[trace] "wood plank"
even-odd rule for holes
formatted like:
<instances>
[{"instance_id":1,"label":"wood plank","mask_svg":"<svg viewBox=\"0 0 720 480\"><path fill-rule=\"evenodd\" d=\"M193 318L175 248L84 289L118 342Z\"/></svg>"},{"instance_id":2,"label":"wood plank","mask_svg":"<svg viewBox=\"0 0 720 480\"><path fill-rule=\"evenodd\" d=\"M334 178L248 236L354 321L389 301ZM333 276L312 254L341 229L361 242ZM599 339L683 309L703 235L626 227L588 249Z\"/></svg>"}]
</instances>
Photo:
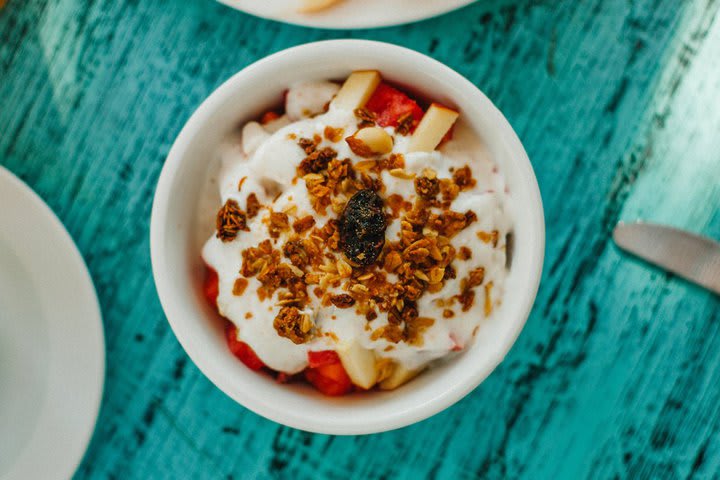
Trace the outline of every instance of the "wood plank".
<instances>
[{"instance_id":1,"label":"wood plank","mask_svg":"<svg viewBox=\"0 0 720 480\"><path fill-rule=\"evenodd\" d=\"M0 14L0 163L25 179L61 217L84 254L99 292L107 338L108 364L105 397L95 437L76 478L83 478L361 478L710 478L720 471L720 301L717 297L620 254L608 239L614 222L640 217L670 223L720 238L720 33L717 0L579 0L574 2L486 0L449 15L408 26L349 33L300 28L254 18L210 1L10 0ZM397 431L362 438L313 435L276 425L241 408L214 387L189 360L170 331L156 297L149 261L148 224L154 186L171 143L192 111L222 81L256 59L293 44L346 36L376 39L405 45L437 58L471 79L503 110L523 140L533 162L544 199L548 229L546 268L536 306L516 346L489 379L456 406L422 423Z\"/></svg>"}]
</instances>

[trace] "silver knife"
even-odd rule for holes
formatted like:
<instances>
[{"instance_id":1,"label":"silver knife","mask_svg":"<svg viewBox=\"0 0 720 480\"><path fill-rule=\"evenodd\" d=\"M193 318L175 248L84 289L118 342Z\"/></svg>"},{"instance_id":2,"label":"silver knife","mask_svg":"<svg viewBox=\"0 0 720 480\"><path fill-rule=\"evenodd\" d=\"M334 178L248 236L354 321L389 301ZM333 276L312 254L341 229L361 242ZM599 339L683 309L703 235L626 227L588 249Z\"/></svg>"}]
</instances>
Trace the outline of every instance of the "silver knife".
<instances>
[{"instance_id":1,"label":"silver knife","mask_svg":"<svg viewBox=\"0 0 720 480\"><path fill-rule=\"evenodd\" d=\"M671 227L641 222L633 223L626 223L620 222L613 231L613 239L620 248L714 292L720 295L720 243L692 233Z\"/></svg>"}]
</instances>

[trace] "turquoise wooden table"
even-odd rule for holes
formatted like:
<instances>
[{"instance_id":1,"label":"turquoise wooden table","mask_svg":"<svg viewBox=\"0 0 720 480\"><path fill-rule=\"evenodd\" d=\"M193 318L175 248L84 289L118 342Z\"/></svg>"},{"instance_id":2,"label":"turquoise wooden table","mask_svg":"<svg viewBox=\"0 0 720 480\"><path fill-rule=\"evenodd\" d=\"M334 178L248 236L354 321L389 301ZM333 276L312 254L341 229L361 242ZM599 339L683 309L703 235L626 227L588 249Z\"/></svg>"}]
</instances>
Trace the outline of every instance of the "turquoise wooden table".
<instances>
[{"instance_id":1,"label":"turquoise wooden table","mask_svg":"<svg viewBox=\"0 0 720 480\"><path fill-rule=\"evenodd\" d=\"M57 213L72 234L90 267L102 307L107 343L107 377L102 408L92 443L76 476L81 479L180 478L400 478L717 478L720 467L720 298L621 254L609 239L616 221L642 218L679 226L720 238L720 0L482 0L463 10L413 25L372 31L330 32L289 26L254 18L207 0L11 0L0 12L0 162L31 185ZM206 96L231 74L269 53L304 42L337 37L369 38L403 44L439 59L475 82L504 112L523 141L536 170L545 205L547 225L546 266L538 298L528 324L504 363L477 389L454 407L420 424L389 433L360 437L316 436L277 425L241 408L217 389L190 363L166 322L154 289L149 258L149 217L154 188L168 150L186 119Z\"/></svg>"}]
</instances>

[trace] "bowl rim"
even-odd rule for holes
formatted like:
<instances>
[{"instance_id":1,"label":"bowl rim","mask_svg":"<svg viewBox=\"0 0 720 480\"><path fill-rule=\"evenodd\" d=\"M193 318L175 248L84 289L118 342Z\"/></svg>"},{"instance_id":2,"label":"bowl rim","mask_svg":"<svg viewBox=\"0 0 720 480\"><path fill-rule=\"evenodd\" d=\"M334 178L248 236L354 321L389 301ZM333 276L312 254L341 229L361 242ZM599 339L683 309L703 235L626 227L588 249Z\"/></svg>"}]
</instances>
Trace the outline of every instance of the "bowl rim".
<instances>
[{"instance_id":1,"label":"bowl rim","mask_svg":"<svg viewBox=\"0 0 720 480\"><path fill-rule=\"evenodd\" d=\"M408 11L402 11L398 14L388 15L371 20L367 18L356 19L353 15L346 15L347 18L340 17L332 11L318 12L307 14L298 13L291 10L284 10L273 12L257 6L257 2L246 0L218 0L218 2L228 7L261 19L272 20L296 26L308 28L319 28L329 30L342 30L377 29L408 24L421 21L448 14L454 11L471 5L478 0L445 0L444 6L442 0L434 2L424 8ZM394 13L398 9L392 9Z\"/></svg>"},{"instance_id":2,"label":"bowl rim","mask_svg":"<svg viewBox=\"0 0 720 480\"><path fill-rule=\"evenodd\" d=\"M213 91L194 112L178 134L168 154L159 177L152 206L150 228L150 248L153 276L159 298L167 319L176 337L190 358L206 377L227 395L241 405L259 415L281 424L307 431L328 434L362 434L377 433L407 426L425 419L458 402L487 378L501 362L515 343L529 316L536 297L543 269L545 244L545 223L542 201L536 176L523 145L507 120L478 87L449 67L419 52L389 43L365 40L343 39L312 42L285 49L263 58L238 71ZM382 49L383 54L392 55L414 68L431 68L439 75L484 105L502 132L502 142L523 176L522 182L533 202L530 206L532 224L527 226L534 235L528 246L531 250L528 271L531 276L529 292L522 297L521 316L513 320L506 339L502 346L502 354L467 374L462 381L457 381L428 401L402 410L377 414L373 418L346 416L340 425L335 419L333 424L286 409L278 408L266 399L232 388L224 376L193 343L177 320L184 311L173 302L173 284L168 265L160 247L165 244L166 232L163 227L170 199L171 189L186 152L195 140L196 133L206 124L227 97L233 93L246 77L268 75L276 65L299 54L328 56L328 52L346 52L360 49Z\"/></svg>"}]
</instances>

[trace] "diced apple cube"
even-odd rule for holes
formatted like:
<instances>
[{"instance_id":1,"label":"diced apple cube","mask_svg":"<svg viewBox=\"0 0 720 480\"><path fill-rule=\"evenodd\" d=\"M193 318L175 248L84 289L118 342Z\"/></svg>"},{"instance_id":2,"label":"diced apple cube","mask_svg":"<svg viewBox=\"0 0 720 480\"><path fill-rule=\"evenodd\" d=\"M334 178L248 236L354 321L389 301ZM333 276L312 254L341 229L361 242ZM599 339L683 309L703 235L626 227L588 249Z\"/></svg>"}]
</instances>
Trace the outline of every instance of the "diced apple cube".
<instances>
[{"instance_id":1,"label":"diced apple cube","mask_svg":"<svg viewBox=\"0 0 720 480\"><path fill-rule=\"evenodd\" d=\"M419 374L423 370L421 369L409 370L400 364L396 363L392 373L386 378L379 383L379 388L382 390L392 390L404 384Z\"/></svg>"},{"instance_id":2,"label":"diced apple cube","mask_svg":"<svg viewBox=\"0 0 720 480\"><path fill-rule=\"evenodd\" d=\"M373 70L366 71L356 71L350 74L333 100L332 105L343 109L352 110L363 107L380 83L381 79L380 72Z\"/></svg>"},{"instance_id":3,"label":"diced apple cube","mask_svg":"<svg viewBox=\"0 0 720 480\"><path fill-rule=\"evenodd\" d=\"M319 11L327 8L339 2L341 0L300 0L299 5L297 9L299 13L310 13Z\"/></svg>"},{"instance_id":4,"label":"diced apple cube","mask_svg":"<svg viewBox=\"0 0 720 480\"><path fill-rule=\"evenodd\" d=\"M375 354L370 350L366 349L356 342L352 342L349 346L338 348L337 353L346 372L354 384L362 388L367 389L371 388L377 381L377 374Z\"/></svg>"},{"instance_id":5,"label":"diced apple cube","mask_svg":"<svg viewBox=\"0 0 720 480\"><path fill-rule=\"evenodd\" d=\"M438 104L432 104L423 117L413 134L408 146L408 152L432 152L440 143L444 137L452 127L459 115L458 112Z\"/></svg>"}]
</instances>

